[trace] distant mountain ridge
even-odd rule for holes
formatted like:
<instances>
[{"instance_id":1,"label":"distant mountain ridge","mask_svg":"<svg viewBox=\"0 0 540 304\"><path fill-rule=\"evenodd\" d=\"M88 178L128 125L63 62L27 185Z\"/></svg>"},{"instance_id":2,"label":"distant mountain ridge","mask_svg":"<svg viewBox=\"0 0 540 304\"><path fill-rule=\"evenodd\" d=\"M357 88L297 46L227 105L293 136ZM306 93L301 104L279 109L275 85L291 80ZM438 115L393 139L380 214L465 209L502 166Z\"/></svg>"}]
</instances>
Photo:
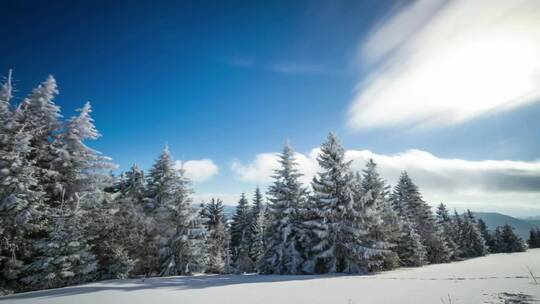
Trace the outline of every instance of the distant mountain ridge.
<instances>
[{"instance_id":1,"label":"distant mountain ridge","mask_svg":"<svg viewBox=\"0 0 540 304\"><path fill-rule=\"evenodd\" d=\"M494 230L498 226L508 224L512 226L517 234L525 240L527 240L529 236L529 232L532 227L540 226L540 220L530 219L521 219L509 216L504 214L493 212L473 212L476 218L481 218L485 222L490 230Z\"/></svg>"}]
</instances>

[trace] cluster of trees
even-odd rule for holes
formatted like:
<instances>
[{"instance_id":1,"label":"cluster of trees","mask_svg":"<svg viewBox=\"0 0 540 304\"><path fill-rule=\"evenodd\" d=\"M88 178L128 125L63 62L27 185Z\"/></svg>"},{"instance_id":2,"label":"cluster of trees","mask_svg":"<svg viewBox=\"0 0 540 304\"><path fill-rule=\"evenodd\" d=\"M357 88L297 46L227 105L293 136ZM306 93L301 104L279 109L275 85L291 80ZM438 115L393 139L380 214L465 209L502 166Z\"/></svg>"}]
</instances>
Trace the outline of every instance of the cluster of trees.
<instances>
[{"instance_id":1,"label":"cluster of trees","mask_svg":"<svg viewBox=\"0 0 540 304\"><path fill-rule=\"evenodd\" d=\"M273 176L273 181L265 196L257 187L251 205L243 193L231 220L225 216L222 202L215 198L195 209L191 198L192 190L184 171L177 169L166 146L147 174L135 165L116 179L107 173L113 166L108 158L83 143L100 137L93 123L90 104L85 104L74 117L64 120L59 107L53 101L58 92L55 79L51 76L17 105L12 104L12 89L10 76L0 89L0 249L0 287L2 293L56 287L102 279L144 276L188 275L194 272L233 273L256 272L264 274L361 273L403 266L418 266L484 255L490 252L509 252L525 250L525 246L508 225L490 233L481 220L476 220L471 212L451 215L443 203L433 212L408 174L404 171L393 190L379 175L376 164L370 159L362 172L354 172L337 137L331 133L322 145L318 160L321 169L309 186L301 184L292 148L286 144L279 158L280 167Z\"/></svg>"},{"instance_id":2,"label":"cluster of trees","mask_svg":"<svg viewBox=\"0 0 540 304\"><path fill-rule=\"evenodd\" d=\"M540 248L540 228L536 227L537 228L531 228L531 229L529 233L529 238L527 242L530 249L531 248Z\"/></svg>"}]
</instances>

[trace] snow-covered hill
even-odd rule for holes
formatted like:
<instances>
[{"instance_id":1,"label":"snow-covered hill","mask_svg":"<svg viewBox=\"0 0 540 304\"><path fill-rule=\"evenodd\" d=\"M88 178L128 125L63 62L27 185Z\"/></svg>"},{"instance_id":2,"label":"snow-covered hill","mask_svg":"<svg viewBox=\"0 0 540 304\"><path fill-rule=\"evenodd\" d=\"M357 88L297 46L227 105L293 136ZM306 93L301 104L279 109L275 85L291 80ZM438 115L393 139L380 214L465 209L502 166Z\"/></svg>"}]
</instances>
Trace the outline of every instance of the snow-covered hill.
<instances>
[{"instance_id":1,"label":"snow-covered hill","mask_svg":"<svg viewBox=\"0 0 540 304\"><path fill-rule=\"evenodd\" d=\"M540 248L523 253L497 254L456 263L435 265L418 268L400 269L373 275L359 276L336 275L314 276L271 276L249 275L203 275L191 277L174 277L145 279L116 280L57 289L19 294L0 298L0 303L86 304L151 303L180 303L184 304L199 303L241 304L274 303L314 304L319 303L343 304L380 303L419 304L426 303L469 303L473 304L486 303L536 303L540 298L540 278L537 278L539 285L535 285L527 269L532 269L536 276L540 276Z\"/></svg>"}]
</instances>

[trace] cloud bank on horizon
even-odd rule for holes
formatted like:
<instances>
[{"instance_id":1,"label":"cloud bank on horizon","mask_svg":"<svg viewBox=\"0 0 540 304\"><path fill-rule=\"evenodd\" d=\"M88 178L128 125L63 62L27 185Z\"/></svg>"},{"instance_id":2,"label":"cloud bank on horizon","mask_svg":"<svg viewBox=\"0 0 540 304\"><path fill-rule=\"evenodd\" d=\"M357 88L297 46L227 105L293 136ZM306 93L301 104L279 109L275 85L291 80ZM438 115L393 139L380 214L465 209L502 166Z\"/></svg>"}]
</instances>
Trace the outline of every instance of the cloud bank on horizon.
<instances>
[{"instance_id":1,"label":"cloud bank on horizon","mask_svg":"<svg viewBox=\"0 0 540 304\"><path fill-rule=\"evenodd\" d=\"M357 92L349 109L348 125L354 130L396 126L438 127L464 122L488 114L501 112L540 100L540 17L540 1L533 0L453 1L432 0L415 2L397 10L379 23L361 43L359 53L359 64L370 71L356 88Z\"/></svg>"},{"instance_id":2,"label":"cloud bank on horizon","mask_svg":"<svg viewBox=\"0 0 540 304\"><path fill-rule=\"evenodd\" d=\"M527 162L521 161L497 160L484 160L476 161L460 159L440 158L427 152L415 149L392 155L377 154L367 150L346 150L346 158L352 162L351 166L353 170L358 171L362 170L367 160L371 158L378 164L379 172L390 184L395 185L401 172L405 169L418 185L427 200L432 203L444 202L461 209L470 208L477 211L484 210L495 210L512 213L521 212L525 214L529 211L540 211L540 161ZM245 163L234 161L231 166L232 170L241 181L263 184L269 183L274 172L279 166L277 153L260 153L251 162ZM303 174L302 181L308 184L319 169L317 162L318 148L311 150L309 154L296 153L295 156L299 171Z\"/></svg>"}]
</instances>

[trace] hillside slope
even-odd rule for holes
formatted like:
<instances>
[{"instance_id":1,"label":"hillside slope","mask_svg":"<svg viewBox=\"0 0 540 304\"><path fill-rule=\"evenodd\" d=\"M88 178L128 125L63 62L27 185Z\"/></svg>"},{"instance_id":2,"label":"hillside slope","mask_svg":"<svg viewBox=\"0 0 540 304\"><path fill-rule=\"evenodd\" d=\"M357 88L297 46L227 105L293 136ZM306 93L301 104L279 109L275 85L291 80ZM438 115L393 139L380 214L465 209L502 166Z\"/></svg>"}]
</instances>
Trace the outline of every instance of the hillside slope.
<instances>
[{"instance_id":1,"label":"hillside slope","mask_svg":"<svg viewBox=\"0 0 540 304\"><path fill-rule=\"evenodd\" d=\"M418 268L405 268L373 275L279 276L245 275L203 275L191 277L175 277L146 279L116 280L58 289L26 293L0 298L0 303L21 304L39 303L46 304L79 304L158 303L162 304L173 303L192 304L196 303L245 304L289 303L294 304L333 304L388 303L411 304L456 303L534 303L533 299L540 299L540 285L534 285L525 268L530 267L536 274L540 274L540 248L523 253L505 254L497 254L455 263L434 265Z\"/></svg>"}]
</instances>

